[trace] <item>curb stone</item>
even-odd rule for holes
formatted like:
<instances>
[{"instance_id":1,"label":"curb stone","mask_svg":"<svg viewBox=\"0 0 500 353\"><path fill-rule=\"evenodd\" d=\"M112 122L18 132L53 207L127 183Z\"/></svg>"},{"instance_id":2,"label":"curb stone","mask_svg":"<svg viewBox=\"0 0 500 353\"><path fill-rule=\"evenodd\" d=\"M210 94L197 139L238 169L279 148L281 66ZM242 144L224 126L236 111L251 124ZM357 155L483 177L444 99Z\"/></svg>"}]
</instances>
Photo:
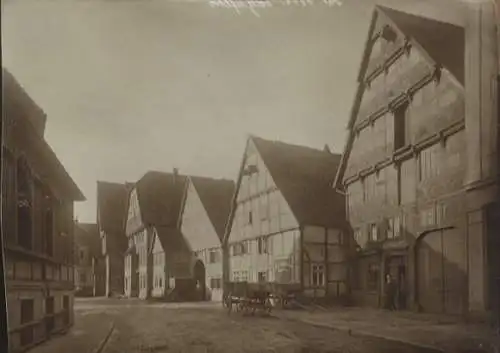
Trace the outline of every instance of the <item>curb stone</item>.
<instances>
[{"instance_id":1,"label":"curb stone","mask_svg":"<svg viewBox=\"0 0 500 353\"><path fill-rule=\"evenodd\" d=\"M378 334L370 333L360 330L354 330L351 328L341 328L328 324L323 324L312 321L306 319L286 318L280 317L276 315L272 316L289 321L298 322L304 323L314 327L333 330L341 331L347 333L352 336L354 335L359 336L378 338L384 340L407 345L437 353L449 353L440 348L419 343L393 338Z\"/></svg>"}]
</instances>

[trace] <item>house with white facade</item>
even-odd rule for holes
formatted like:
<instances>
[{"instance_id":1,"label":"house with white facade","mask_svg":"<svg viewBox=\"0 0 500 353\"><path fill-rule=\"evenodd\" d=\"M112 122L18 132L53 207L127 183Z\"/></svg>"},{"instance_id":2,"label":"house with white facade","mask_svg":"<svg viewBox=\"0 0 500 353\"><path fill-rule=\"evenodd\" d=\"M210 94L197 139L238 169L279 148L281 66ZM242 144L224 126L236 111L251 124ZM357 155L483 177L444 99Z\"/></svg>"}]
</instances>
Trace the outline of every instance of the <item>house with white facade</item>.
<instances>
[{"instance_id":1,"label":"house with white facade","mask_svg":"<svg viewBox=\"0 0 500 353\"><path fill-rule=\"evenodd\" d=\"M341 156L330 152L327 146L321 150L262 139L251 135L247 142L233 199L229 219L224 238L224 281L270 282L300 284L305 296L314 297L340 297L348 292L348 280L349 229L345 217L345 197L331 188Z\"/></svg>"},{"instance_id":2,"label":"house with white facade","mask_svg":"<svg viewBox=\"0 0 500 353\"><path fill-rule=\"evenodd\" d=\"M180 220L180 229L194 258L193 265L190 269L192 277L199 284L200 298L215 301L222 301L222 279L223 275L222 260L222 250L221 246L228 217L235 186L234 181L230 180L190 176L187 183Z\"/></svg>"},{"instance_id":3,"label":"house with white facade","mask_svg":"<svg viewBox=\"0 0 500 353\"><path fill-rule=\"evenodd\" d=\"M128 212L125 232L128 240L128 248L125 253L124 287L126 296L144 299L152 297L154 289L153 267L157 260L153 251L155 243L154 239L159 237L165 240L169 238L175 239L170 233L176 234L178 219L187 177L179 175L175 168L173 173L169 173L154 171L147 172L135 185L130 191ZM162 282L163 288L168 284Z\"/></svg>"}]
</instances>

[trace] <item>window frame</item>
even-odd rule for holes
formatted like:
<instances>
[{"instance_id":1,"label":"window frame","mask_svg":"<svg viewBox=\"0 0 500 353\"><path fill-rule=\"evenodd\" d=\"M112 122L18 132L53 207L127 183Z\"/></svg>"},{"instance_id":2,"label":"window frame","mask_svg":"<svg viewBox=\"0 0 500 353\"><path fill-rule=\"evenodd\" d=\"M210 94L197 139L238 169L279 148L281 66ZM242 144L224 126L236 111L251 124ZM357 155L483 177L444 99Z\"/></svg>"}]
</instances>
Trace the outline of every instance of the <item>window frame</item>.
<instances>
[{"instance_id":1,"label":"window frame","mask_svg":"<svg viewBox=\"0 0 500 353\"><path fill-rule=\"evenodd\" d=\"M319 263L312 263L311 266L311 283L312 287L324 287L326 283L326 273L325 264Z\"/></svg>"},{"instance_id":2,"label":"window frame","mask_svg":"<svg viewBox=\"0 0 500 353\"><path fill-rule=\"evenodd\" d=\"M405 101L394 107L393 112L393 117L394 121L393 128L394 126L393 135L393 139L394 151L397 151L407 146L408 144L406 133L407 125L407 115L409 107L409 103Z\"/></svg>"},{"instance_id":3,"label":"window frame","mask_svg":"<svg viewBox=\"0 0 500 353\"><path fill-rule=\"evenodd\" d=\"M378 232L378 227L377 223L370 223L369 228L369 241L372 242L378 242L380 239ZM375 233L375 237L374 235Z\"/></svg>"}]
</instances>

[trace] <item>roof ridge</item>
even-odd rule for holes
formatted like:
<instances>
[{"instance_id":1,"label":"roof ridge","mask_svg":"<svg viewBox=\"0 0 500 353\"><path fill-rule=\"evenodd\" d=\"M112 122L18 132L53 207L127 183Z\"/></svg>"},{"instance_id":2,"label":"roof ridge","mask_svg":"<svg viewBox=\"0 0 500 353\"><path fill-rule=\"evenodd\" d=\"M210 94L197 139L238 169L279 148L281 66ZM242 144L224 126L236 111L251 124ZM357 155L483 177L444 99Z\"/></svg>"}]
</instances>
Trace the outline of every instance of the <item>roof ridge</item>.
<instances>
[{"instance_id":1,"label":"roof ridge","mask_svg":"<svg viewBox=\"0 0 500 353\"><path fill-rule=\"evenodd\" d=\"M336 155L341 156L341 153L329 152L322 149L309 146L286 142L278 140L271 140L256 136L253 136L250 138L260 140L272 144L298 148L310 150L312 151L321 153L325 155L336 156Z\"/></svg>"},{"instance_id":2,"label":"roof ridge","mask_svg":"<svg viewBox=\"0 0 500 353\"><path fill-rule=\"evenodd\" d=\"M123 183L117 182L107 181L101 180L97 180L97 183L100 184L111 184L125 186L127 182Z\"/></svg>"},{"instance_id":3,"label":"roof ridge","mask_svg":"<svg viewBox=\"0 0 500 353\"><path fill-rule=\"evenodd\" d=\"M214 181L218 181L233 182L234 184L234 180L226 178L218 178L205 176L195 175L190 175L189 177L193 179L202 179Z\"/></svg>"},{"instance_id":4,"label":"roof ridge","mask_svg":"<svg viewBox=\"0 0 500 353\"><path fill-rule=\"evenodd\" d=\"M408 16L414 17L425 20L439 23L445 25L453 26L459 28L464 28L464 26L458 25L454 23L443 21L445 20L430 17L405 11L398 9L393 8L388 6L378 4L374 6L388 15L389 17L390 15L391 14L387 14L386 11L391 12L395 12Z\"/></svg>"}]
</instances>

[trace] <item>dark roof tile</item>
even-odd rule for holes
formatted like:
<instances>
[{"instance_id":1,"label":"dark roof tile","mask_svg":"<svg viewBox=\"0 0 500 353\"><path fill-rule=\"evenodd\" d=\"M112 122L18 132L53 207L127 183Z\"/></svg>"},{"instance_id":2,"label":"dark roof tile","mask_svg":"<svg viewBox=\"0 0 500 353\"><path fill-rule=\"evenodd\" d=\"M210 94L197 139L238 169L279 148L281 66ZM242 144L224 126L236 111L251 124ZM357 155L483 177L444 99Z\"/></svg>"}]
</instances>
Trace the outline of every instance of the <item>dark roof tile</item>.
<instances>
[{"instance_id":1,"label":"dark roof tile","mask_svg":"<svg viewBox=\"0 0 500 353\"><path fill-rule=\"evenodd\" d=\"M254 143L278 188L282 193L299 223L303 225L332 226L345 226L345 206L344 197L333 190L330 185L334 179L341 156L324 150L319 150L307 147L294 145L281 142L270 141L257 137L251 137Z\"/></svg>"},{"instance_id":2,"label":"dark roof tile","mask_svg":"<svg viewBox=\"0 0 500 353\"><path fill-rule=\"evenodd\" d=\"M98 231L97 224L91 223L81 223L75 222L75 244L82 246L88 246L90 249L92 257L101 257L101 245L100 236Z\"/></svg>"},{"instance_id":3,"label":"dark roof tile","mask_svg":"<svg viewBox=\"0 0 500 353\"><path fill-rule=\"evenodd\" d=\"M141 214L143 224L147 225L164 226L173 226L177 225L180 213L184 190L186 183L187 177L182 175L155 171L148 171L136 184L137 192Z\"/></svg>"},{"instance_id":4,"label":"dark roof tile","mask_svg":"<svg viewBox=\"0 0 500 353\"><path fill-rule=\"evenodd\" d=\"M462 84L464 84L464 66L465 44L465 32L463 27L403 12L380 5L376 7L391 20L398 28L402 32L407 36L415 40L426 52L434 61L450 71L453 76Z\"/></svg>"},{"instance_id":5,"label":"dark roof tile","mask_svg":"<svg viewBox=\"0 0 500 353\"><path fill-rule=\"evenodd\" d=\"M208 177L191 176L190 178L197 192L209 218L213 225L221 241L223 240L226 224L228 220L231 205L231 201L235 190L235 184L233 180L206 178Z\"/></svg>"},{"instance_id":6,"label":"dark roof tile","mask_svg":"<svg viewBox=\"0 0 500 353\"><path fill-rule=\"evenodd\" d=\"M110 247L116 247L118 251L125 250L127 241L125 235L125 225L127 214L127 210L129 194L131 188L130 183L123 184L103 181L97 181L97 206L98 214L97 219L99 224L99 228L107 234Z\"/></svg>"}]
</instances>

